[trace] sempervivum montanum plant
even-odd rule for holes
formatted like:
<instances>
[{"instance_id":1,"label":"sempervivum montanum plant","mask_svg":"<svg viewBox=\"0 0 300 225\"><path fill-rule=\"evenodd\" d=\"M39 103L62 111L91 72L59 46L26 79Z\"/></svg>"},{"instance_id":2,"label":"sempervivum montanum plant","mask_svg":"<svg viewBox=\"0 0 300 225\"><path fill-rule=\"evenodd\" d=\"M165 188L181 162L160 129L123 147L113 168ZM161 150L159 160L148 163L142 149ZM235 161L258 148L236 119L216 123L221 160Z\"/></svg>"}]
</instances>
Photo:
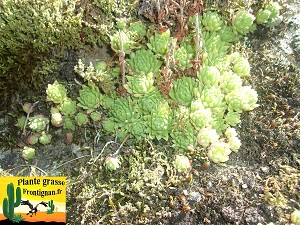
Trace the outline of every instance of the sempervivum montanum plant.
<instances>
[{"instance_id":1,"label":"sempervivum montanum plant","mask_svg":"<svg viewBox=\"0 0 300 225\"><path fill-rule=\"evenodd\" d=\"M133 68L136 73L142 73L146 74L153 73L154 76L157 76L159 72L159 70L162 64L162 62L158 60L156 56L154 55L152 51L143 49L141 49L131 54L129 59L127 61L132 68Z\"/></svg>"},{"instance_id":2,"label":"sempervivum montanum plant","mask_svg":"<svg viewBox=\"0 0 300 225\"><path fill-rule=\"evenodd\" d=\"M100 92L99 89L93 82L89 81L88 86L84 85L82 85L82 89L79 91L80 95L77 99L79 102L80 103L76 104L82 108L87 110L87 113L90 113L96 109L99 108L103 97Z\"/></svg>"}]
</instances>

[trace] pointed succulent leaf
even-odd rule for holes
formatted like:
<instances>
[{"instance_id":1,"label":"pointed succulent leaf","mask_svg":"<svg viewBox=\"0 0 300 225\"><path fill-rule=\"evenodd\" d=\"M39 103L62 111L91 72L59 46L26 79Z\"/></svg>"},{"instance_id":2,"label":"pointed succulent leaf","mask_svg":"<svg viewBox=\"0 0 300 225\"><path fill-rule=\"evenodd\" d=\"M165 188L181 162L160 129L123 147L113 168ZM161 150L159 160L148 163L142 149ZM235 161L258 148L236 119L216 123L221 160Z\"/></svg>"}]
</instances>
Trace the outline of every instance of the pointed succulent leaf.
<instances>
[{"instance_id":1,"label":"pointed succulent leaf","mask_svg":"<svg viewBox=\"0 0 300 225\"><path fill-rule=\"evenodd\" d=\"M66 97L57 107L58 110L64 115L71 115L75 114L77 108L76 106L76 102L71 99Z\"/></svg>"}]
</instances>

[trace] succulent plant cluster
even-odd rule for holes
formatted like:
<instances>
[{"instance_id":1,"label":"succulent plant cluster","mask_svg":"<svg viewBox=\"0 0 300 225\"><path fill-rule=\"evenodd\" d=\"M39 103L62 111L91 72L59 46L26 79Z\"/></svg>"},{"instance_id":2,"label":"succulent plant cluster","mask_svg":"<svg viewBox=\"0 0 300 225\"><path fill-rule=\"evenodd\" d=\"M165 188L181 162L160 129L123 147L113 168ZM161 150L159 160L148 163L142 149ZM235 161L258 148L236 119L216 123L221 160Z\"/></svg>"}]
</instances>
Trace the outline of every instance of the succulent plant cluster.
<instances>
[{"instance_id":1,"label":"succulent plant cluster","mask_svg":"<svg viewBox=\"0 0 300 225\"><path fill-rule=\"evenodd\" d=\"M190 167L189 159L183 155L192 152L204 152L207 157L216 163L222 163L227 161L231 152L237 152L241 145L236 131L233 127L240 123L240 116L243 111L249 111L258 107L258 94L249 86L243 86L243 81L250 76L250 65L247 59L242 53L233 51L231 47L239 38L255 29L255 16L246 11L240 11L234 16L230 25L216 12L206 12L198 18L194 17L189 20L190 32L179 44L170 34L169 29L162 33L158 33L146 28L140 21L128 25L125 21L121 20L116 23L120 30L111 37L111 48L118 53L123 53L124 61L119 63L125 65L123 89L127 92L118 96L115 87L111 82L110 92L101 84L106 80L119 82L120 69L118 64L114 62L108 67L105 62L99 62L86 68L80 59L74 70L89 83L82 86L77 99L67 97L67 89L56 81L47 87L47 100L53 103L51 111L51 123L55 126L63 126L65 130L74 131L76 126L83 126L92 122L101 122L103 130L109 134L113 133L122 140L129 136L138 140L143 138L171 140L178 154L175 158L174 165L179 172L187 171ZM118 158L108 157L105 162L105 167L109 170L116 170L120 165ZM167 93L161 90L162 84L170 82L170 89ZM30 127L42 132L45 125L40 121L40 128ZM195 60L198 54L202 60ZM197 38L200 43L196 44ZM200 33L199 37L195 36Z\"/></svg>"},{"instance_id":2,"label":"succulent plant cluster","mask_svg":"<svg viewBox=\"0 0 300 225\"><path fill-rule=\"evenodd\" d=\"M257 102L258 98L256 91L249 86L243 86L243 80L250 76L250 65L246 57L237 51L230 54L229 50L233 42L255 29L255 16L246 11L240 11L234 16L231 27L217 12L205 12L198 22L199 27L195 29L196 23L196 18L191 18L189 24L192 30L200 29L201 35L200 40L202 45L199 53L202 57L202 63L198 65L199 69L195 76L189 75L186 69L192 67L192 61L196 55L197 50L194 36L196 32L191 31L189 35L184 38L181 43L171 47L171 43L177 43L170 35L169 30L159 34L155 33L149 36L147 47L135 51L131 48L130 53L124 48L124 53L130 57L125 59L127 63L125 78L127 82L124 86L128 93L127 98L111 96L114 102L107 107L103 106L108 111L107 116L103 123L103 127L108 133L113 132L123 139L127 135L138 139L147 137L168 140L171 136L174 147L181 153L185 153L189 149L202 149L213 162L220 163L227 161L231 152L236 152L241 145L234 128L240 121L241 112L252 110L258 106ZM163 68L167 63L167 57L174 59L172 66L178 68L175 71L171 70L175 77L168 95L163 94L159 89L160 78ZM121 40L113 39L112 48L116 51L117 42ZM126 28L121 31L130 37L130 33ZM140 46L136 42L133 46Z\"/></svg>"}]
</instances>

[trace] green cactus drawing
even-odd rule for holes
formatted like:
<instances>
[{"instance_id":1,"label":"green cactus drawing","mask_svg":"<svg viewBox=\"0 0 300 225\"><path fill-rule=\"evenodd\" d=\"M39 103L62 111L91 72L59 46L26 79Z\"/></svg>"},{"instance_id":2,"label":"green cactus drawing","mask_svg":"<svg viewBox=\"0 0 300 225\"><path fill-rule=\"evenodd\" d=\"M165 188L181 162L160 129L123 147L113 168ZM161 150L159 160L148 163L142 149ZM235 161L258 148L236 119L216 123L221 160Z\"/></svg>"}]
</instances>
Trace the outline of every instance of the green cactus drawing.
<instances>
[{"instance_id":1,"label":"green cactus drawing","mask_svg":"<svg viewBox=\"0 0 300 225\"><path fill-rule=\"evenodd\" d=\"M13 183L11 183L7 185L7 194L8 198L4 198L3 203L3 215L7 218L12 221L14 218L15 217L14 212L14 208L19 206L21 201L21 191L20 187L17 187L16 190L16 199L15 196L14 191L14 187Z\"/></svg>"},{"instance_id":2,"label":"green cactus drawing","mask_svg":"<svg viewBox=\"0 0 300 225\"><path fill-rule=\"evenodd\" d=\"M50 209L48 209L46 213L48 214L52 214L54 212L55 206L53 203L53 200L50 200L48 203L48 207L49 205Z\"/></svg>"}]
</instances>

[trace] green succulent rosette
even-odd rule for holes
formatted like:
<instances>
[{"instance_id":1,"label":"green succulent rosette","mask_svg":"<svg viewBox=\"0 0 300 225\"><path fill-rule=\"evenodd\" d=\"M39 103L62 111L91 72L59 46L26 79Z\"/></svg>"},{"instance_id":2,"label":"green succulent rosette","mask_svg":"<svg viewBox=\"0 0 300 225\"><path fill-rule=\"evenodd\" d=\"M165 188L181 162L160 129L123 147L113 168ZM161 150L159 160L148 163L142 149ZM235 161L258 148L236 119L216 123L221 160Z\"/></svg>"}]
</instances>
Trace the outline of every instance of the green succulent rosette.
<instances>
[{"instance_id":1,"label":"green succulent rosette","mask_svg":"<svg viewBox=\"0 0 300 225\"><path fill-rule=\"evenodd\" d=\"M100 93L99 89L93 82L89 81L88 84L88 86L84 85L82 85L82 89L79 92L80 96L76 99L80 102L77 105L86 110L87 110L87 113L90 113L99 107L103 98L103 97Z\"/></svg>"},{"instance_id":2,"label":"green succulent rosette","mask_svg":"<svg viewBox=\"0 0 300 225\"><path fill-rule=\"evenodd\" d=\"M262 10L263 9L259 10L259 11L256 16L256 20L257 24L262 24L268 22L269 16L270 18L271 13L270 11L265 9L266 10Z\"/></svg>"},{"instance_id":3,"label":"green succulent rosette","mask_svg":"<svg viewBox=\"0 0 300 225\"><path fill-rule=\"evenodd\" d=\"M216 114L223 113L226 109L227 108L226 103L224 100L224 95L221 91L219 87L213 86L212 87L206 88L203 89L201 93L201 99L202 103L205 108L210 108L213 114Z\"/></svg>"},{"instance_id":4,"label":"green succulent rosette","mask_svg":"<svg viewBox=\"0 0 300 225\"><path fill-rule=\"evenodd\" d=\"M139 37L143 37L146 36L147 32L147 29L146 28L141 21L136 21L138 22L131 23L128 29L131 33L132 32L136 33Z\"/></svg>"},{"instance_id":5,"label":"green succulent rosette","mask_svg":"<svg viewBox=\"0 0 300 225\"><path fill-rule=\"evenodd\" d=\"M59 103L60 103L65 99L67 95L66 96L67 91L65 87L62 85L57 82L59 81L56 81L52 84L48 84L48 86L46 90L47 96L46 100L49 101L51 101L58 104Z\"/></svg>"},{"instance_id":6,"label":"green succulent rosette","mask_svg":"<svg viewBox=\"0 0 300 225\"><path fill-rule=\"evenodd\" d=\"M191 146L195 147L197 145L196 136L196 132L192 125L188 122L190 121L184 121L184 126L182 126L176 127L179 124L175 124L175 128L171 131L170 135L172 138L173 145L171 146L174 148L184 152L187 151L188 147Z\"/></svg>"},{"instance_id":7,"label":"green succulent rosette","mask_svg":"<svg viewBox=\"0 0 300 225\"><path fill-rule=\"evenodd\" d=\"M201 68L199 72L197 72L197 76L199 80L205 87L218 86L220 81L220 73L217 67L213 66L208 66Z\"/></svg>"},{"instance_id":8,"label":"green succulent rosette","mask_svg":"<svg viewBox=\"0 0 300 225\"><path fill-rule=\"evenodd\" d=\"M155 33L150 39L150 43L147 43L148 48L157 54L158 56L163 57L167 54L169 49L169 45L171 40L170 34L170 30L168 30L161 34Z\"/></svg>"},{"instance_id":9,"label":"green succulent rosette","mask_svg":"<svg viewBox=\"0 0 300 225\"><path fill-rule=\"evenodd\" d=\"M101 120L102 116L103 115L99 112L92 112L90 115L91 119L95 122L97 122Z\"/></svg>"},{"instance_id":10,"label":"green succulent rosette","mask_svg":"<svg viewBox=\"0 0 300 225\"><path fill-rule=\"evenodd\" d=\"M192 67L192 64L189 62L192 60L193 54L189 54L185 48L184 47L180 47L174 51L174 56L177 63L177 66L182 70L186 70L184 69Z\"/></svg>"},{"instance_id":11,"label":"green succulent rosette","mask_svg":"<svg viewBox=\"0 0 300 225\"><path fill-rule=\"evenodd\" d=\"M270 2L267 6L266 4L265 10L271 11L270 12L270 14L269 19L273 19L279 16L280 12L280 5L276 2Z\"/></svg>"},{"instance_id":12,"label":"green succulent rosette","mask_svg":"<svg viewBox=\"0 0 300 225\"><path fill-rule=\"evenodd\" d=\"M217 31L221 29L221 25L223 24L223 21L220 15L216 12L206 12L208 13L203 13L202 22L206 30L211 31Z\"/></svg>"},{"instance_id":13,"label":"green succulent rosette","mask_svg":"<svg viewBox=\"0 0 300 225\"><path fill-rule=\"evenodd\" d=\"M221 163L225 162L229 160L229 155L231 152L230 147L229 149L229 144L221 141L217 141L217 142L212 143L208 150L207 155L211 161L212 160L215 163Z\"/></svg>"},{"instance_id":14,"label":"green succulent rosette","mask_svg":"<svg viewBox=\"0 0 300 225\"><path fill-rule=\"evenodd\" d=\"M42 115L36 115L32 117L29 117L28 122L29 128L34 131L39 132L40 132L46 129L46 128L49 123L49 119L45 117Z\"/></svg>"},{"instance_id":15,"label":"green succulent rosette","mask_svg":"<svg viewBox=\"0 0 300 225\"><path fill-rule=\"evenodd\" d=\"M44 132L42 132L41 136L39 138L39 142L44 145L46 145L51 143L52 136L51 134L47 134Z\"/></svg>"},{"instance_id":16,"label":"green succulent rosette","mask_svg":"<svg viewBox=\"0 0 300 225\"><path fill-rule=\"evenodd\" d=\"M192 167L191 168L191 163L188 157L183 155L176 155L174 160L173 163L173 164L177 171L181 173L182 172L188 172L190 171Z\"/></svg>"},{"instance_id":17,"label":"green succulent rosette","mask_svg":"<svg viewBox=\"0 0 300 225\"><path fill-rule=\"evenodd\" d=\"M75 120L79 126L82 126L87 124L88 122L88 116L86 114L82 113L78 113L75 117Z\"/></svg>"},{"instance_id":18,"label":"green succulent rosette","mask_svg":"<svg viewBox=\"0 0 300 225\"><path fill-rule=\"evenodd\" d=\"M230 70L226 70L228 71L224 71L221 73L220 82L220 87L223 93L226 94L227 94L232 91L241 87L242 87L242 81L241 77L234 73Z\"/></svg>"},{"instance_id":19,"label":"green succulent rosette","mask_svg":"<svg viewBox=\"0 0 300 225\"><path fill-rule=\"evenodd\" d=\"M158 60L154 54L149 50L141 49L131 54L129 59L127 61L131 67L136 71L134 72L148 74L152 72L154 76L157 76L159 73L160 68L162 64L162 62Z\"/></svg>"},{"instance_id":20,"label":"green succulent rosette","mask_svg":"<svg viewBox=\"0 0 300 225\"><path fill-rule=\"evenodd\" d=\"M77 109L76 102L71 99L66 97L57 107L58 110L64 115L71 115L75 114L75 113Z\"/></svg>"},{"instance_id":21,"label":"green succulent rosette","mask_svg":"<svg viewBox=\"0 0 300 225\"><path fill-rule=\"evenodd\" d=\"M110 133L114 133L116 130L117 125L116 124L113 118L107 118L103 120L102 123L101 123L104 130Z\"/></svg>"},{"instance_id":22,"label":"green succulent rosette","mask_svg":"<svg viewBox=\"0 0 300 225\"><path fill-rule=\"evenodd\" d=\"M104 95L103 99L102 100L102 107L107 110L109 110L114 106L115 102L115 98L112 97L107 95Z\"/></svg>"},{"instance_id":23,"label":"green succulent rosette","mask_svg":"<svg viewBox=\"0 0 300 225\"><path fill-rule=\"evenodd\" d=\"M232 26L224 25L223 24L221 28L217 33L219 36L221 40L221 41L225 42L230 43L237 41L239 40L237 39L239 39L237 34L235 33L234 32Z\"/></svg>"},{"instance_id":24,"label":"green succulent rosette","mask_svg":"<svg viewBox=\"0 0 300 225\"><path fill-rule=\"evenodd\" d=\"M253 25L254 27L253 21L255 20L255 16L250 13L246 11L239 11L233 18L233 26L234 30L238 32L239 34L244 35L245 35L252 31L254 29Z\"/></svg>"},{"instance_id":25,"label":"green succulent rosette","mask_svg":"<svg viewBox=\"0 0 300 225\"><path fill-rule=\"evenodd\" d=\"M212 117L211 109L209 108L205 108L203 105L201 100L199 99L195 99L191 104L191 111L189 115L190 121L190 122L194 127L197 131L209 125L210 122L212 118L211 115Z\"/></svg>"},{"instance_id":26,"label":"green succulent rosette","mask_svg":"<svg viewBox=\"0 0 300 225\"><path fill-rule=\"evenodd\" d=\"M233 138L229 138L228 141L229 147L231 151L236 152L237 152L241 145L241 140L237 137L231 137Z\"/></svg>"},{"instance_id":27,"label":"green succulent rosette","mask_svg":"<svg viewBox=\"0 0 300 225\"><path fill-rule=\"evenodd\" d=\"M110 37L111 43L111 47L114 51L118 53L120 50L121 52L121 47L120 36L122 41L123 47L123 51L128 54L129 53L130 53L135 43L133 40L131 40L130 34L123 31L120 31L120 33L118 32L114 34L114 35Z\"/></svg>"},{"instance_id":28,"label":"green succulent rosette","mask_svg":"<svg viewBox=\"0 0 300 225\"><path fill-rule=\"evenodd\" d=\"M170 91L169 94L170 97L174 100L185 106L189 106L192 101L194 98L194 90L197 86L198 85L196 80L195 78L183 76L183 77L180 78L173 82L173 86Z\"/></svg>"},{"instance_id":29,"label":"green succulent rosette","mask_svg":"<svg viewBox=\"0 0 300 225\"><path fill-rule=\"evenodd\" d=\"M225 101L227 102L229 110L232 110L238 112L244 111L249 111L259 106L259 105L255 103L258 101L258 95L256 91L249 86L244 86L231 92L225 96Z\"/></svg>"},{"instance_id":30,"label":"green succulent rosette","mask_svg":"<svg viewBox=\"0 0 300 225\"><path fill-rule=\"evenodd\" d=\"M120 169L120 165L121 163L119 159L120 158L109 156L105 159L104 166L108 171L113 171L118 169L119 167Z\"/></svg>"},{"instance_id":31,"label":"green succulent rosette","mask_svg":"<svg viewBox=\"0 0 300 225\"><path fill-rule=\"evenodd\" d=\"M114 105L109 112L109 115L117 125L118 127L127 129L128 130L130 126L130 124L134 122L138 119L140 115L139 114L136 110L136 106L133 105L131 100L128 98L119 98L115 100L115 104Z\"/></svg>"},{"instance_id":32,"label":"green succulent rosette","mask_svg":"<svg viewBox=\"0 0 300 225\"><path fill-rule=\"evenodd\" d=\"M219 36L217 32L203 32L202 35L202 44L203 48L202 57L203 66L215 66L220 70L221 70L225 69L227 61L226 54L227 56L227 51L230 45L229 43L222 41L220 35Z\"/></svg>"},{"instance_id":33,"label":"green succulent rosette","mask_svg":"<svg viewBox=\"0 0 300 225\"><path fill-rule=\"evenodd\" d=\"M224 130L228 127L228 123L227 125L226 122L224 118L224 115L222 114L214 114L216 115L212 115L212 118L209 123L211 127L212 128L216 130L217 132L217 134L221 135L223 130Z\"/></svg>"},{"instance_id":34,"label":"green succulent rosette","mask_svg":"<svg viewBox=\"0 0 300 225\"><path fill-rule=\"evenodd\" d=\"M165 101L162 96L160 92L156 89L154 91L147 93L144 95L138 98L138 104L140 108L144 114L149 114L153 111L154 111L160 107L160 105L165 104Z\"/></svg>"},{"instance_id":35,"label":"green succulent rosette","mask_svg":"<svg viewBox=\"0 0 300 225\"><path fill-rule=\"evenodd\" d=\"M247 59L246 59L242 57L241 58L237 60L234 64L232 69L234 73L235 73L241 77L245 77L250 75L250 65Z\"/></svg>"},{"instance_id":36,"label":"green succulent rosette","mask_svg":"<svg viewBox=\"0 0 300 225\"><path fill-rule=\"evenodd\" d=\"M149 129L147 125L147 122L143 120L140 120L136 122L131 124L129 130L130 134L138 140L142 140L140 139L147 137Z\"/></svg>"},{"instance_id":37,"label":"green succulent rosette","mask_svg":"<svg viewBox=\"0 0 300 225\"><path fill-rule=\"evenodd\" d=\"M68 130L74 131L75 129L75 124L72 118L68 116L64 116L66 117L63 117L64 122L63 125L63 129Z\"/></svg>"},{"instance_id":38,"label":"green succulent rosette","mask_svg":"<svg viewBox=\"0 0 300 225\"><path fill-rule=\"evenodd\" d=\"M170 110L168 105L166 102L163 106L162 104L161 107L151 113L151 115L146 118L148 123L150 137L159 140L161 139L168 140L170 129L171 131L172 125L172 118L170 114Z\"/></svg>"},{"instance_id":39,"label":"green succulent rosette","mask_svg":"<svg viewBox=\"0 0 300 225\"><path fill-rule=\"evenodd\" d=\"M29 148L31 147L24 146L23 150L22 151L22 157L26 160L30 160L34 158L35 154L35 149L33 148Z\"/></svg>"},{"instance_id":40,"label":"green succulent rosette","mask_svg":"<svg viewBox=\"0 0 300 225\"><path fill-rule=\"evenodd\" d=\"M135 97L139 97L151 92L154 90L154 85L153 87L154 80L153 75L151 72L146 75L143 74L135 76L126 76L126 77L128 81L124 86L128 93L132 94Z\"/></svg>"},{"instance_id":41,"label":"green succulent rosette","mask_svg":"<svg viewBox=\"0 0 300 225\"><path fill-rule=\"evenodd\" d=\"M200 129L197 135L197 141L199 145L205 148L209 146L210 144L218 141L220 137L215 129L209 127L205 127L205 128Z\"/></svg>"},{"instance_id":42,"label":"green succulent rosette","mask_svg":"<svg viewBox=\"0 0 300 225\"><path fill-rule=\"evenodd\" d=\"M225 116L226 125L227 124L231 126L235 126L241 122L240 117L240 113L238 112L233 111L229 111Z\"/></svg>"}]
</instances>

